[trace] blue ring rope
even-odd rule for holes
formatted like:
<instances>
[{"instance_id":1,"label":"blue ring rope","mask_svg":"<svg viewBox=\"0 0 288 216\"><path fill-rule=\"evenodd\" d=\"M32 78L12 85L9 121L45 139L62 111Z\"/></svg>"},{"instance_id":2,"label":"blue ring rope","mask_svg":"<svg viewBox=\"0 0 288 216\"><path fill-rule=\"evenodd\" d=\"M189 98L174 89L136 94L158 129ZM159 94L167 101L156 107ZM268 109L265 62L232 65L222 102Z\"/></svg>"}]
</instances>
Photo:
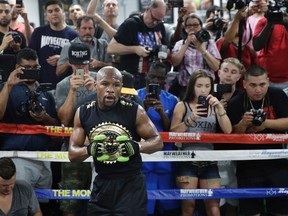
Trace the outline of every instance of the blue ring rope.
<instances>
[{"instance_id":1,"label":"blue ring rope","mask_svg":"<svg viewBox=\"0 0 288 216\"><path fill-rule=\"evenodd\" d=\"M205 199L236 198L256 198L273 197L288 196L288 188L225 188L219 188L215 189L178 189L156 190L147 190L149 200L171 200L194 199ZM90 190L68 190L44 189L42 190L38 189L35 190L37 198L40 199L89 199L91 194Z\"/></svg>"}]
</instances>

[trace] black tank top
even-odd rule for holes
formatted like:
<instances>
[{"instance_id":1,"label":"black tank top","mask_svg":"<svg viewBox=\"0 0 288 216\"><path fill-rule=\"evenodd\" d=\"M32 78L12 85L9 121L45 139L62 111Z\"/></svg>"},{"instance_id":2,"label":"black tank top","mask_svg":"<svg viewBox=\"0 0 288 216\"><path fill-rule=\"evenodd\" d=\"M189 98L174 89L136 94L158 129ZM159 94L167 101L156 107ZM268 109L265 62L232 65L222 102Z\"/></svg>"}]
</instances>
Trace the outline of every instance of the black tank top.
<instances>
[{"instance_id":1,"label":"black tank top","mask_svg":"<svg viewBox=\"0 0 288 216\"><path fill-rule=\"evenodd\" d=\"M94 136L101 134L105 134L110 140L114 140L117 136L122 135L127 135L131 139L136 141L140 141L140 138L136 131L136 126L135 126L138 104L126 99L121 98L113 108L109 110L101 110L98 106L97 101L93 101L81 106L79 116L81 124L85 131L85 135L89 138L90 142L93 140ZM139 173L142 165L142 159L140 154L136 154L131 157L128 162L119 162L105 163L97 161L96 158L93 158L95 165L95 169L99 176L106 178L120 178L129 176L134 175Z\"/></svg>"}]
</instances>

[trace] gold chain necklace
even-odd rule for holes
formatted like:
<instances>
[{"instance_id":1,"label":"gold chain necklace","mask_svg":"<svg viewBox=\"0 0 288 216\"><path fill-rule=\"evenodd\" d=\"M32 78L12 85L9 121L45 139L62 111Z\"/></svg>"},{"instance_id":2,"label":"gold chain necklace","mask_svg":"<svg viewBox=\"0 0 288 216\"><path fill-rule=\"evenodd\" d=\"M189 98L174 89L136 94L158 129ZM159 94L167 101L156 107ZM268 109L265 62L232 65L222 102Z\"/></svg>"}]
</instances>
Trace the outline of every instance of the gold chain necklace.
<instances>
[{"instance_id":1,"label":"gold chain necklace","mask_svg":"<svg viewBox=\"0 0 288 216\"><path fill-rule=\"evenodd\" d=\"M255 109L250 99L251 98L248 98L251 106L253 110L254 109L255 111ZM265 98L263 98L262 101L261 109L263 109Z\"/></svg>"}]
</instances>

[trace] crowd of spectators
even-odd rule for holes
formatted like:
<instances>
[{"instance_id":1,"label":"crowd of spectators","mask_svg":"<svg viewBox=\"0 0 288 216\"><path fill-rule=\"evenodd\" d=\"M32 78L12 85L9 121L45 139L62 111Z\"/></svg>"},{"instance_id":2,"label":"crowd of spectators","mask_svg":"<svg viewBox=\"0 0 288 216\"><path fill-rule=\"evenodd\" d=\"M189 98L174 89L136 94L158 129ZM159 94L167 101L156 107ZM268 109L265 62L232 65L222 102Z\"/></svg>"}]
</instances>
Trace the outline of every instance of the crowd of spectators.
<instances>
[{"instance_id":1,"label":"crowd of spectators","mask_svg":"<svg viewBox=\"0 0 288 216\"><path fill-rule=\"evenodd\" d=\"M23 184L29 193L32 209L28 209L35 215L52 215L79 216L99 212L96 195L89 204L80 200L63 200L57 203L46 200L39 200L41 213L24 180L35 189L49 189L55 187L62 189L90 189L92 183L94 192L97 180L93 183L96 169L100 170L100 175L107 174L101 160L105 160L105 155L98 156L99 149L86 143L93 141L93 134L84 142L84 134L77 109L84 111L85 104L100 100L97 104L97 112L104 114L104 110L111 110L105 104L105 100L112 100L110 96L103 96L104 86L110 91L108 84L122 82L123 75L123 88L121 92L114 86L118 93L125 97L126 105L131 101L136 117L130 122L138 122L135 128L143 128L143 122L139 124L138 115L144 117L146 123L152 127L134 133L149 140L154 137L147 136L147 131L154 131L154 125L158 132L189 132L255 134L260 133L285 133L288 129L288 96L288 68L285 61L288 57L288 6L271 5L264 0L249 1L242 6L236 5L234 17L225 17L224 13L225 9L214 5L208 0L202 2L201 8L206 10L206 17L202 16L197 9L197 1L185 0L178 10L177 24L173 26L163 22L167 12L172 10L171 2L162 0L150 0L144 11L133 12L121 24L117 19L119 12L118 0L107 0L101 1L102 14L95 13L100 0L90 0L86 10L79 4L71 4L66 12L69 14L66 21L65 8L60 0L47 0L44 6L44 13L48 24L34 28L30 25L24 2L20 4L13 0L0 0L0 95L0 123L43 125L53 125L71 127L75 126L73 121L75 116L77 129L69 148L69 137L56 139L42 134L0 134L0 150L35 151L70 151L73 162L57 164L23 158L13 158L13 163L4 157L3 162L14 169L8 176L0 174L0 184L7 181L18 188ZM211 188L288 187L288 160L279 159L259 161L196 161L175 163L169 162L143 163L141 171L145 176L148 190L164 189ZM197 213L201 215L258 215L266 213L273 215L288 215L287 197L262 199L207 199L202 201L190 200L149 200L147 204L147 214L151 216L190 216ZM163 151L170 150L200 150L281 149L284 145L235 145L207 143L164 143ZM77 154L87 148L88 155L84 157L93 156L96 167L89 163L78 162L83 156ZM153 150L143 150L128 156L139 161L139 152L150 153L157 150L156 143ZM4 68L6 58L12 59L13 67ZM0 212L8 212L0 200ZM172 80L168 80L168 73L177 74ZM117 104L122 103L122 99L114 97ZM94 116L86 105L88 115ZM138 209L140 215L146 211ZM144 196L140 201L146 203ZM121 115L121 123L125 120ZM78 145L79 139L83 145ZM6 195L11 195L11 189ZM19 21L20 16L24 22Z\"/></svg>"}]
</instances>

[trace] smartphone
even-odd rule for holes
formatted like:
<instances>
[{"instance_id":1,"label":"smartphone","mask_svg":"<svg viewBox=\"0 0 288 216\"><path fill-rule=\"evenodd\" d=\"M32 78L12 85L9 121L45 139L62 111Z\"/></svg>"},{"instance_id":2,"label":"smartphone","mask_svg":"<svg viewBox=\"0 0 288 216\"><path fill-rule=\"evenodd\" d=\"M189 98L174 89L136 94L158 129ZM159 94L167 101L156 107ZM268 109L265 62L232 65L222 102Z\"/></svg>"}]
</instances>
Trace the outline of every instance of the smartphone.
<instances>
[{"instance_id":1,"label":"smartphone","mask_svg":"<svg viewBox=\"0 0 288 216\"><path fill-rule=\"evenodd\" d=\"M159 97L160 92L160 88L159 84L152 84L152 83L148 85L148 93L149 93L148 97L151 98L158 99Z\"/></svg>"},{"instance_id":2,"label":"smartphone","mask_svg":"<svg viewBox=\"0 0 288 216\"><path fill-rule=\"evenodd\" d=\"M176 7L180 8L184 6L183 0L168 0L168 4L170 4L173 8Z\"/></svg>"},{"instance_id":3,"label":"smartphone","mask_svg":"<svg viewBox=\"0 0 288 216\"><path fill-rule=\"evenodd\" d=\"M214 84L214 92L227 93L233 92L232 91L232 85L230 84Z\"/></svg>"},{"instance_id":4,"label":"smartphone","mask_svg":"<svg viewBox=\"0 0 288 216\"><path fill-rule=\"evenodd\" d=\"M19 8L23 7L23 0L16 0L16 6Z\"/></svg>"},{"instance_id":5,"label":"smartphone","mask_svg":"<svg viewBox=\"0 0 288 216\"><path fill-rule=\"evenodd\" d=\"M201 104L202 105L198 107L201 108L206 108L206 111L203 112L206 112L198 116L207 117L208 115L208 113L209 103L206 96L200 96L199 95L197 104Z\"/></svg>"},{"instance_id":6,"label":"smartphone","mask_svg":"<svg viewBox=\"0 0 288 216\"><path fill-rule=\"evenodd\" d=\"M83 68L80 68L76 69L76 70L75 74L81 78L83 81L84 79L84 69Z\"/></svg>"},{"instance_id":7,"label":"smartphone","mask_svg":"<svg viewBox=\"0 0 288 216\"><path fill-rule=\"evenodd\" d=\"M24 74L19 74L17 75L19 79L26 79L39 80L40 78L41 70L39 69L22 69L23 73Z\"/></svg>"}]
</instances>

